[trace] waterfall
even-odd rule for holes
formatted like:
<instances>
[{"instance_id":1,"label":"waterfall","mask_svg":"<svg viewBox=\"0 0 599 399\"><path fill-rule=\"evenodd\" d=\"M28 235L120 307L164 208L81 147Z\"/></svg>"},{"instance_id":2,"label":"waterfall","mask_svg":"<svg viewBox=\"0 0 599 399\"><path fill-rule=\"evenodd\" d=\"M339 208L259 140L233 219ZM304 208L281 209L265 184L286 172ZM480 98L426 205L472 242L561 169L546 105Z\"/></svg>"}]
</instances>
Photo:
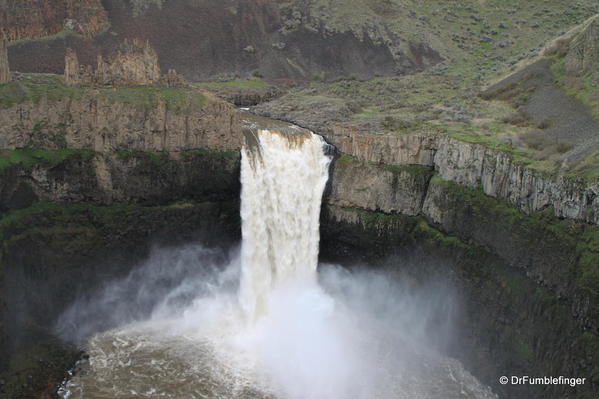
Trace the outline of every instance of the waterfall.
<instances>
[{"instance_id":1,"label":"waterfall","mask_svg":"<svg viewBox=\"0 0 599 399\"><path fill-rule=\"evenodd\" d=\"M275 288L291 280L306 279L316 279L316 272L319 242L319 219L322 195L327 181L330 157L325 154L326 142L319 136L303 130L283 131L259 129L246 133L246 144L242 150L241 176L242 186L241 211L242 223L242 268L239 299L246 316L251 320L265 313L265 297Z\"/></svg>"},{"instance_id":2,"label":"waterfall","mask_svg":"<svg viewBox=\"0 0 599 399\"><path fill-rule=\"evenodd\" d=\"M289 399L414 399L498 399L487 387L483 386L457 362L439 355L435 348L450 336L454 292L443 284L419 285L397 279L379 271L359 270L349 271L336 265L322 265L317 276L321 200L328 176L329 147L322 138L304 129L284 127L279 129L246 129L242 155L241 172L242 190L241 200L242 234L241 255L234 249L229 259L217 250L196 245L170 249L159 249L138 269L125 279L114 281L89 302L75 303L63 322L88 332L107 322L119 327L93 335L85 345L89 359L82 360L81 371L63 383L59 395L65 399L84 399L148 397L152 398ZM151 307L151 315L139 317L138 310Z\"/></svg>"}]
</instances>

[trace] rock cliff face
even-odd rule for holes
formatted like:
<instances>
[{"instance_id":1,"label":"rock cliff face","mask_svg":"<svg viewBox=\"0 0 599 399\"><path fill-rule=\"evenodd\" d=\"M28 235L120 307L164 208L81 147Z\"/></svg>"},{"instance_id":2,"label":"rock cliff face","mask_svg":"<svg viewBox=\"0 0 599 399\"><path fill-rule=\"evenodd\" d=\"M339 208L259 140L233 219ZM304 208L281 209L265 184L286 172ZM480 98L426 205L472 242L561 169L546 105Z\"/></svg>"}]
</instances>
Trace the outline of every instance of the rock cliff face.
<instances>
[{"instance_id":1,"label":"rock cliff face","mask_svg":"<svg viewBox=\"0 0 599 399\"><path fill-rule=\"evenodd\" d=\"M7 45L7 41L4 37L0 37L0 83L6 83L10 81L10 72L8 58Z\"/></svg>"},{"instance_id":2,"label":"rock cliff face","mask_svg":"<svg viewBox=\"0 0 599 399\"><path fill-rule=\"evenodd\" d=\"M511 265L516 256L525 255L523 262L536 262L540 265L552 264L555 272L571 270L571 255L576 245L576 233L556 239L542 223L526 226L525 219L518 221L496 202L478 203L472 198L455 196L450 182L441 201L445 215L456 223L435 226L424 217L372 211L325 204L321 224L321 255L324 261L360 267L371 266L407 278L414 277L418 280L441 279L460 293L459 314L453 320L456 332L449 350L452 356L462 361L468 369L503 398L517 399L574 397L578 399L594 399L599 383L593 364L598 355L595 344L599 341L595 330L583 327L579 311L566 300L530 277L529 272ZM497 381L497 375L520 375L588 375L587 383L573 394L571 388L566 386L502 386ZM503 246L505 250L499 256L493 251ZM526 254L523 248L535 249L534 254ZM506 255L513 244L511 262ZM519 231L514 237L509 230L513 227ZM492 245L482 247L481 238ZM505 224L499 229L495 228L499 224Z\"/></svg>"},{"instance_id":3,"label":"rock cliff face","mask_svg":"<svg viewBox=\"0 0 599 399\"><path fill-rule=\"evenodd\" d=\"M70 30L87 37L91 37L102 31L108 22L107 14L99 0L3 0L0 4L0 25L10 41L31 38L38 38L55 34L64 30Z\"/></svg>"},{"instance_id":4,"label":"rock cliff face","mask_svg":"<svg viewBox=\"0 0 599 399\"><path fill-rule=\"evenodd\" d=\"M136 39L129 41L125 39L124 43L119 46L116 54L104 62L101 56L98 56L98 62L94 80L100 84L123 85L151 85L157 83L161 77L160 68L158 62L158 57L155 51L148 42L143 43Z\"/></svg>"},{"instance_id":5,"label":"rock cliff face","mask_svg":"<svg viewBox=\"0 0 599 399\"><path fill-rule=\"evenodd\" d=\"M113 101L100 97L95 97L92 92L76 99L66 99L50 100L44 97L37 102L28 101L0 111L0 148L8 149L29 147L34 143L47 148L60 148L89 149L100 152L106 152L122 150L131 151L182 151L199 148L223 150L238 149L240 145L241 132L238 112L231 106L224 102L215 98L207 99L201 108L180 112L169 109L167 102L161 101L154 107L149 108L125 102Z\"/></svg>"},{"instance_id":6,"label":"rock cliff face","mask_svg":"<svg viewBox=\"0 0 599 399\"><path fill-rule=\"evenodd\" d=\"M102 0L110 25L110 33L89 38L99 31L100 14L88 23L81 23L86 19L78 15L67 17L66 12L58 13L55 1L30 1L24 2L10 1L10 7L0 7L11 29L9 38L38 37L62 31L65 18L77 20L75 31L81 30L87 37L61 37L42 42L19 43L11 47L12 69L24 72L62 73L64 48L70 47L77 51L81 64L94 64L98 54L112 54L124 38L149 40L158 53L163 74L174 68L188 80L205 80L249 76L258 73L266 78L309 79L316 77L330 79L342 76L354 76L362 78L421 70L441 61L439 54L428 44L406 33L401 35L402 51L393 53L387 42L370 38L366 27L355 32L346 30L330 31L316 18L309 24L305 16L298 19L281 10L281 2L258 0L237 0L218 3L208 0L187 0L146 3L142 14L134 11L131 7L143 3L118 0ZM24 16L26 7L18 4L27 4L36 17ZM89 0L84 2L66 2L88 4L101 2ZM25 24L18 22L19 12ZM291 27L288 19L294 20Z\"/></svg>"},{"instance_id":7,"label":"rock cliff face","mask_svg":"<svg viewBox=\"0 0 599 399\"><path fill-rule=\"evenodd\" d=\"M0 182L0 212L12 209L20 209L40 201L65 204L72 203L91 203L99 205L109 205L115 203L124 203L142 205L161 205L184 201L217 201L223 198L236 199L239 191L239 153L235 151L216 151L202 150L169 154L163 153L158 155L140 152L97 153L88 150L71 152L65 159L54 162L40 162L30 166L15 164L2 170Z\"/></svg>"},{"instance_id":8,"label":"rock cliff face","mask_svg":"<svg viewBox=\"0 0 599 399\"><path fill-rule=\"evenodd\" d=\"M599 225L599 182L585 183L564 176L550 177L527 167L521 162L515 161L510 154L478 144L461 141L444 135L432 134L425 134L398 136L368 136L336 126L326 137L330 142L338 147L341 152L355 157L359 160L367 163L403 166L416 165L431 167L445 180L469 187L481 187L486 194L493 197L506 199L526 214L553 206L556 216L580 220Z\"/></svg>"},{"instance_id":9,"label":"rock cliff face","mask_svg":"<svg viewBox=\"0 0 599 399\"><path fill-rule=\"evenodd\" d=\"M566 62L568 72L573 73L588 72L595 71L599 63L599 15L596 15L584 24L579 35L576 36L570 44Z\"/></svg>"},{"instance_id":10,"label":"rock cliff face","mask_svg":"<svg viewBox=\"0 0 599 399\"><path fill-rule=\"evenodd\" d=\"M77 55L72 49L68 48L67 47L65 55L65 64L64 77L66 85L72 85L80 83L80 68Z\"/></svg>"}]
</instances>

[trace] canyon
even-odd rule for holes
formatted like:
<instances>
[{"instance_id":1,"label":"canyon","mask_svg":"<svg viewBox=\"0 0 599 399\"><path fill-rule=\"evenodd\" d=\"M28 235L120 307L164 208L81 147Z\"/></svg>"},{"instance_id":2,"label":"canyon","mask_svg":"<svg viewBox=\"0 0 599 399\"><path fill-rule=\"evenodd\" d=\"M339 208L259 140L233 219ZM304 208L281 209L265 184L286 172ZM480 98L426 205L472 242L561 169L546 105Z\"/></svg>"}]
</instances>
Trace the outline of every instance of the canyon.
<instances>
[{"instance_id":1,"label":"canyon","mask_svg":"<svg viewBox=\"0 0 599 399\"><path fill-rule=\"evenodd\" d=\"M345 7L322 2L227 1L214 5L204 1L55 1L0 2L0 21L9 43L0 39L0 395L11 397L49 397L83 353L55 337L56 320L67 307L110 281L127 276L157 249L194 242L232 252L241 238L240 175L243 136L262 128L285 133L313 131L335 148L320 213L320 262L345 264L349 270L378 270L394 278L424 283L433 276L459 291L460 307L454 321L456 331L445 351L502 398L593 398L599 388L599 194L595 81L598 62L596 5L584 2L565 12L562 4L485 6L486 15L467 2L445 12L396 2L350 3L364 13L356 21ZM503 386L497 381L500 375L586 376L587 383L574 389L568 386ZM536 27L515 18L517 11L553 21ZM568 118L575 114L582 123L572 126ZM576 27L557 35L557 30L575 23Z\"/></svg>"}]
</instances>

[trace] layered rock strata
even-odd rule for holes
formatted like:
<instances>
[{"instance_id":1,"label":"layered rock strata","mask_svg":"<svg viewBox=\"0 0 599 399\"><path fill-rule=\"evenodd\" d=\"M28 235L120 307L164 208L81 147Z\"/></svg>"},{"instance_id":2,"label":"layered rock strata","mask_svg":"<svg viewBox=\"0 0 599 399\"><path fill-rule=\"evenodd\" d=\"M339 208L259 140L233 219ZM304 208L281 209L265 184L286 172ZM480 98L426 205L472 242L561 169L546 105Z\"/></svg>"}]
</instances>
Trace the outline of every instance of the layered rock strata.
<instances>
[{"instance_id":1,"label":"layered rock strata","mask_svg":"<svg viewBox=\"0 0 599 399\"><path fill-rule=\"evenodd\" d=\"M65 30L72 31L87 37L92 37L104 30L108 22L108 16L102 5L100 0L7 0L0 3L0 25L10 41L22 39L40 38L46 36L53 35Z\"/></svg>"},{"instance_id":2,"label":"layered rock strata","mask_svg":"<svg viewBox=\"0 0 599 399\"><path fill-rule=\"evenodd\" d=\"M131 151L182 151L199 148L225 150L240 148L241 131L238 112L229 104L214 98L206 100L202 107L178 112L169 108L167 102L159 100L157 106L149 108L125 102L113 101L101 96L85 95L77 99L51 100L42 97L38 102L28 101L0 111L0 148L9 149L30 147L32 143L43 141L43 147L56 148L91 149L98 152L106 152L122 150Z\"/></svg>"},{"instance_id":3,"label":"layered rock strata","mask_svg":"<svg viewBox=\"0 0 599 399\"><path fill-rule=\"evenodd\" d=\"M445 135L435 134L418 134L399 136L369 136L338 126L325 136L343 153L353 156L365 163L402 166L413 165L433 167L443 179L468 187L482 187L485 194L493 197L506 199L526 214L553 206L556 216L580 220L599 225L599 182L583 182L563 175L551 176L527 167L525 163L517 161L508 153L478 144L461 141Z\"/></svg>"},{"instance_id":4,"label":"layered rock strata","mask_svg":"<svg viewBox=\"0 0 599 399\"><path fill-rule=\"evenodd\" d=\"M7 46L7 41L5 37L0 37L0 83L6 83L10 81L10 72L8 59Z\"/></svg>"}]
</instances>

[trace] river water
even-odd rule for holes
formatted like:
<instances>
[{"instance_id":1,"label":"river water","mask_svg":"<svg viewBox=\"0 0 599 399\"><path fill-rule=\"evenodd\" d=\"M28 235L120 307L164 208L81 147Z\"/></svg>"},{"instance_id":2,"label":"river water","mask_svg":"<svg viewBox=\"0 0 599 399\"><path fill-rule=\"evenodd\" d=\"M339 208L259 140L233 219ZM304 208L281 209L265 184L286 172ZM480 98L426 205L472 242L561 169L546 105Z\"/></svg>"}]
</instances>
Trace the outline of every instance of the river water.
<instances>
[{"instance_id":1,"label":"river water","mask_svg":"<svg viewBox=\"0 0 599 399\"><path fill-rule=\"evenodd\" d=\"M453 293L450 287L435 285L416 287L374 271L350 271L335 265L318 266L319 220L322 195L328 178L329 158L323 138L303 130L280 131L255 129L247 133L242 155L242 242L239 252L224 255L198 245L158 251L125 280L115 281L88 302L74 304L58 322L62 335L82 339L88 358L81 361L59 392L62 398L167 398L394 399L473 399L496 398L489 388L477 381L458 361L442 356L440 349L452 333Z\"/></svg>"}]
</instances>

